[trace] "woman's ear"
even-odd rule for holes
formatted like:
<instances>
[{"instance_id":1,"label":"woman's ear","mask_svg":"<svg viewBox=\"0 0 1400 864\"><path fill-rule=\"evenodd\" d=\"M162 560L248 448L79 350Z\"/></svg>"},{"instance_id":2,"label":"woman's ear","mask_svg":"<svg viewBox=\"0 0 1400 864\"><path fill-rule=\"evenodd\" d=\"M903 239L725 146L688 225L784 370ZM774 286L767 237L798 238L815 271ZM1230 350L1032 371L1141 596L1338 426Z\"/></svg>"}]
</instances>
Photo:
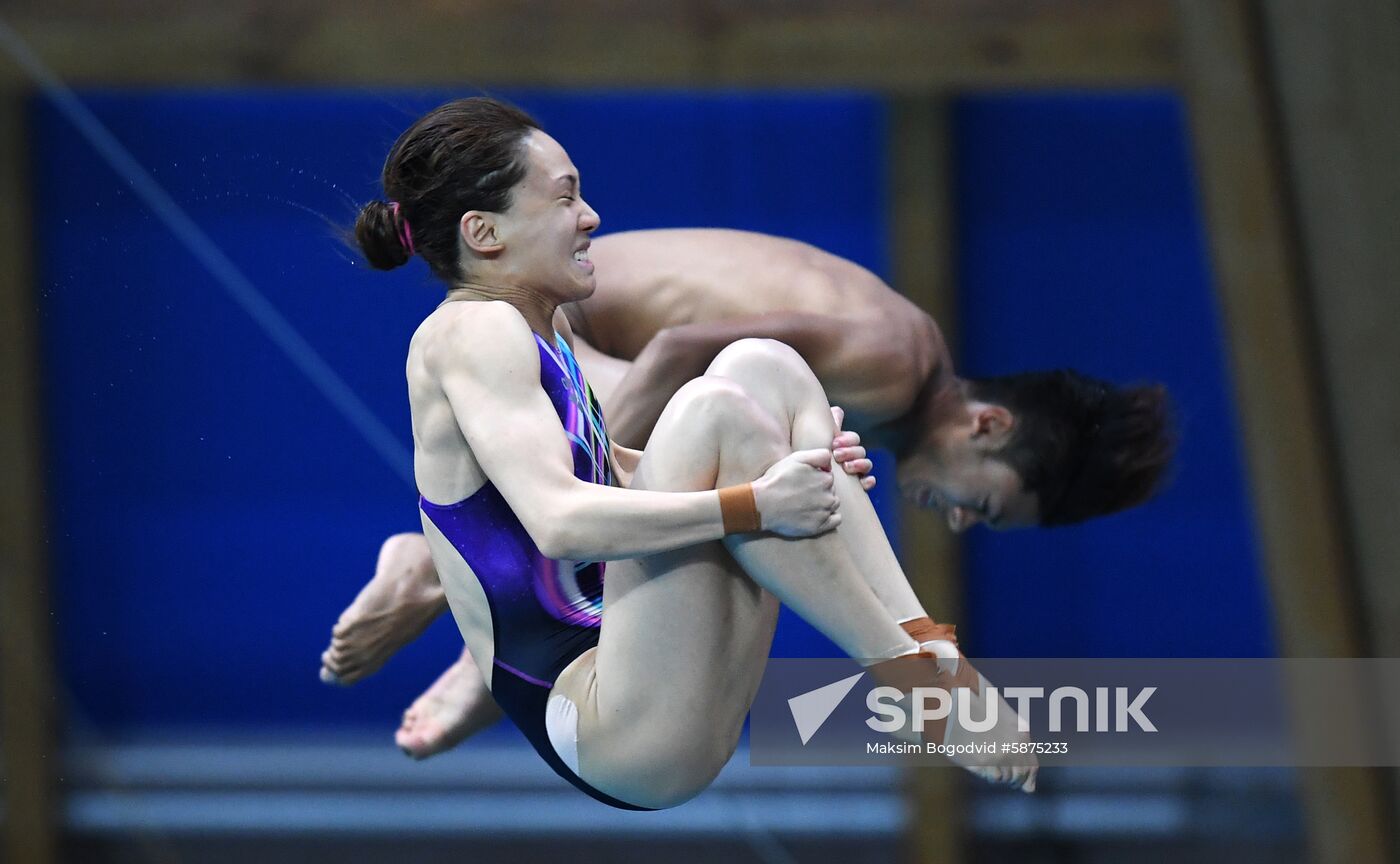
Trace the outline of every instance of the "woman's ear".
<instances>
[{"instance_id":1,"label":"woman's ear","mask_svg":"<svg viewBox=\"0 0 1400 864\"><path fill-rule=\"evenodd\" d=\"M459 225L459 232L468 249L482 255L489 255L497 253L504 247L500 238L495 214L472 210L462 216Z\"/></svg>"}]
</instances>

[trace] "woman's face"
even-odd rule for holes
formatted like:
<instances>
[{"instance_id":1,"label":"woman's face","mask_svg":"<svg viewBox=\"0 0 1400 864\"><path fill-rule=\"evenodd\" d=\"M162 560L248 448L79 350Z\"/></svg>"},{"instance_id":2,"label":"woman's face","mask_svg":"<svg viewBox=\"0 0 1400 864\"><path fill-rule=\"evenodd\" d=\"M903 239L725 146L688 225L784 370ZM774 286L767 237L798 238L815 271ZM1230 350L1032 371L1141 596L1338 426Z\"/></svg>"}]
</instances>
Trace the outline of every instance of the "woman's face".
<instances>
[{"instance_id":1,"label":"woman's face","mask_svg":"<svg viewBox=\"0 0 1400 864\"><path fill-rule=\"evenodd\" d=\"M516 285L540 291L563 302L591 296L596 285L588 252L591 233L601 224L598 215L581 197L578 171L561 145L546 133L536 130L524 139L523 144L527 166L525 176L512 192L511 206L497 216L498 237L504 246L498 262Z\"/></svg>"}]
</instances>

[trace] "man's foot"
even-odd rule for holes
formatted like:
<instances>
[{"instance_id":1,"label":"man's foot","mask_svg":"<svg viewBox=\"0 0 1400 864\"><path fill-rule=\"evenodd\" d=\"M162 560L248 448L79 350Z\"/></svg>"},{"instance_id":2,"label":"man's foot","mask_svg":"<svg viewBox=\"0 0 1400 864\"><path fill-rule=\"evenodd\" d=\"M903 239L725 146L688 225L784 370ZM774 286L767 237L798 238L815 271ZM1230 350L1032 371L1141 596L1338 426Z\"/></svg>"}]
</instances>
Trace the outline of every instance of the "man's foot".
<instances>
[{"instance_id":1,"label":"man's foot","mask_svg":"<svg viewBox=\"0 0 1400 864\"><path fill-rule=\"evenodd\" d=\"M351 685L374 673L401 647L419 636L433 620L447 608L446 599L432 562L425 537L420 534L400 534L390 537L381 547L375 574L341 615L333 630L331 644L322 656L321 681L330 684Z\"/></svg>"},{"instance_id":2,"label":"man's foot","mask_svg":"<svg viewBox=\"0 0 1400 864\"><path fill-rule=\"evenodd\" d=\"M452 748L471 735L488 727L500 719L503 713L492 698L478 669L468 650L464 650L458 661L448 668L405 712L402 723L395 736L396 743L405 753L416 759L423 759Z\"/></svg>"}]
</instances>

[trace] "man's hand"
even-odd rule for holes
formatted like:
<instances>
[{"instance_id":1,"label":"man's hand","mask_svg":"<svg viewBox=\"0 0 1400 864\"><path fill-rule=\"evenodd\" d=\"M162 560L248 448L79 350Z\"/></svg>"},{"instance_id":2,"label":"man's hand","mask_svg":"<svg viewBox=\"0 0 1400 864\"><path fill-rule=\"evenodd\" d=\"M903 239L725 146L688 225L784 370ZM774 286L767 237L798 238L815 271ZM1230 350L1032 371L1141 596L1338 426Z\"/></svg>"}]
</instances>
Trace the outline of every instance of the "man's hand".
<instances>
[{"instance_id":1,"label":"man's hand","mask_svg":"<svg viewBox=\"0 0 1400 864\"><path fill-rule=\"evenodd\" d=\"M869 473L873 470L873 462L867 457L865 448L860 445L860 436L853 431L845 431L841 429L844 419L844 411L840 407L830 406L836 426L836 434L832 443L833 459L840 464L845 472L858 478L863 489L868 491L876 485L876 478Z\"/></svg>"}]
</instances>

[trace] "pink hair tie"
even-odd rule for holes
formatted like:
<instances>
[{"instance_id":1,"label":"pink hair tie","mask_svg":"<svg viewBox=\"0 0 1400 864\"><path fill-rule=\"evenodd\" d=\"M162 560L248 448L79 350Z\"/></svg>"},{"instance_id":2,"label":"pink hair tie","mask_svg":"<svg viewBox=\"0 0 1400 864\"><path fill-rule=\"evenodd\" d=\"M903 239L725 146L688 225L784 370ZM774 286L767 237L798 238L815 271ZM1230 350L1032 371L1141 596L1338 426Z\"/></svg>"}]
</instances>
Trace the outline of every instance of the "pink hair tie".
<instances>
[{"instance_id":1,"label":"pink hair tie","mask_svg":"<svg viewBox=\"0 0 1400 864\"><path fill-rule=\"evenodd\" d=\"M400 214L400 203L391 201L389 205L397 224L397 233L401 244L411 257L416 254L410 226L407 220Z\"/></svg>"}]
</instances>

